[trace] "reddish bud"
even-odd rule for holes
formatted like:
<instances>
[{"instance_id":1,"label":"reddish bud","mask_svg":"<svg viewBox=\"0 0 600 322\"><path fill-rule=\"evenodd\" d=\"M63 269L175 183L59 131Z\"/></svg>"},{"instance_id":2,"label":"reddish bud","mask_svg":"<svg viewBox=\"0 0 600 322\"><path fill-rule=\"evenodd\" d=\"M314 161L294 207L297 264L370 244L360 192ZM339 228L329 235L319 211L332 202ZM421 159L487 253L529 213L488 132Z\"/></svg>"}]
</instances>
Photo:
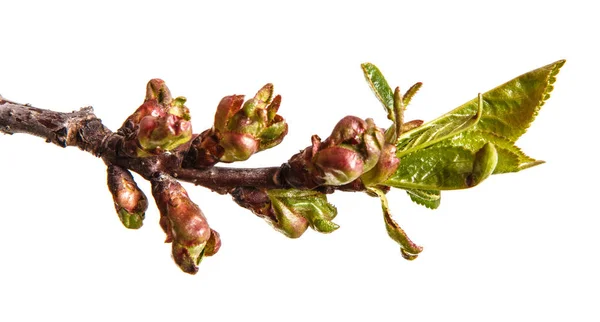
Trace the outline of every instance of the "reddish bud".
<instances>
[{"instance_id":1,"label":"reddish bud","mask_svg":"<svg viewBox=\"0 0 600 322\"><path fill-rule=\"evenodd\" d=\"M205 253L205 249L209 243L212 235L214 235L213 240L211 244L209 253L214 254L218 249L218 234L213 234L200 208L194 203L190 199L184 188L175 180L169 176L162 175L152 181L152 191L161 215L160 223L167 236L166 242L173 242L173 256L175 261L183 271L193 274L197 272L197 267Z\"/></svg>"},{"instance_id":2,"label":"reddish bud","mask_svg":"<svg viewBox=\"0 0 600 322\"><path fill-rule=\"evenodd\" d=\"M146 197L136 184L130 172L123 168L113 165L109 165L107 169L107 181L109 189L113 197L114 205L120 220L126 228L137 229L142 226L148 204Z\"/></svg>"},{"instance_id":3,"label":"reddish bud","mask_svg":"<svg viewBox=\"0 0 600 322\"><path fill-rule=\"evenodd\" d=\"M317 153L314 159L314 165L322 171L325 184L330 185L342 185L350 182L358 178L363 172L363 160L360 154L354 150L343 147L334 146L323 149Z\"/></svg>"}]
</instances>

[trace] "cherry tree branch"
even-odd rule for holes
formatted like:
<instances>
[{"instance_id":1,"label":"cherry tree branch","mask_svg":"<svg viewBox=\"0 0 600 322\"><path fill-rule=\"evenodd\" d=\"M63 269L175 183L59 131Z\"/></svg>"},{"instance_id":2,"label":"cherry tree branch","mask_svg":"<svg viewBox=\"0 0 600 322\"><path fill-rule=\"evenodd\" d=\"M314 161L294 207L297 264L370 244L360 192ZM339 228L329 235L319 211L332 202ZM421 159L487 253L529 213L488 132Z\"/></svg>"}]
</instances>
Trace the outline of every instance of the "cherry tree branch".
<instances>
[{"instance_id":1,"label":"cherry tree branch","mask_svg":"<svg viewBox=\"0 0 600 322\"><path fill-rule=\"evenodd\" d=\"M290 170L286 162L281 167L251 168L211 167L203 169L186 168L182 166L181 160L191 145L187 144L175 150L172 154L146 157L133 157L123 154L120 150L123 144L124 137L117 132L113 132L103 125L101 121L94 113L92 107L86 107L79 110L67 113L43 109L13 102L0 97L0 132L7 134L22 133L40 137L61 147L74 146L101 158L108 164L114 164L133 171L150 180L160 173L166 173L181 181L188 182L205 187L220 193L226 193L238 187L246 187L276 189L291 188L288 177L294 176L293 171L300 171L301 169ZM360 191L365 189L360 185L353 184L336 187L340 190L349 191ZM300 184L295 180L294 187L300 189L315 188ZM328 187L328 192L332 191L332 187Z\"/></svg>"}]
</instances>

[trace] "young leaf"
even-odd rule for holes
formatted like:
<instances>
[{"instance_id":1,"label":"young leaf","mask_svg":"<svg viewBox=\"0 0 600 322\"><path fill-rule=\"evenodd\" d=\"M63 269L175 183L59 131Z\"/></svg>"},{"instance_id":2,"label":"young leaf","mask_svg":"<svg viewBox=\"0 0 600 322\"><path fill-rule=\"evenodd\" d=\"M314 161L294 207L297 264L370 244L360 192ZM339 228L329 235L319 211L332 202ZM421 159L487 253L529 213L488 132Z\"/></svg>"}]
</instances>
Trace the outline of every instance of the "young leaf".
<instances>
[{"instance_id":1,"label":"young leaf","mask_svg":"<svg viewBox=\"0 0 600 322\"><path fill-rule=\"evenodd\" d=\"M406 154L422 146L422 142L432 142L432 131L435 135L434 138L438 138L444 135L447 139L449 134L458 134L460 130L452 132L448 130L449 124L461 125L461 120L468 120L469 116L476 114L478 110L482 108L481 119L469 129L469 133L478 131L491 133L497 136L502 137L511 142L515 142L526 130L537 114L540 108L548 98L560 68L564 65L565 59L556 62L531 71L520 76L483 94L483 107L478 103L478 99L473 99L443 116L406 133L401 136L398 146L399 153Z\"/></svg>"},{"instance_id":2,"label":"young leaf","mask_svg":"<svg viewBox=\"0 0 600 322\"><path fill-rule=\"evenodd\" d=\"M479 94L479 101L477 105L477 109L472 113L468 113L456 110L448 113L441 117L435 120L422 125L400 136L397 143L397 155L400 157L413 151L427 147L460 133L470 129L476 125L480 120L483 112L483 99Z\"/></svg>"},{"instance_id":3,"label":"young leaf","mask_svg":"<svg viewBox=\"0 0 600 322\"><path fill-rule=\"evenodd\" d=\"M442 147L434 146L416 151L402 158L397 171L386 181L384 185L405 189L438 190L452 190L469 188L478 184L492 173L497 163L497 153L492 143L488 143L475 153L462 147L454 146L448 146Z\"/></svg>"},{"instance_id":4,"label":"young leaf","mask_svg":"<svg viewBox=\"0 0 600 322\"><path fill-rule=\"evenodd\" d=\"M412 201L416 203L424 206L430 209L435 209L439 207L441 198L441 190L430 190L410 189L406 189L407 194L408 194Z\"/></svg>"},{"instance_id":5,"label":"young leaf","mask_svg":"<svg viewBox=\"0 0 600 322\"><path fill-rule=\"evenodd\" d=\"M378 68L374 65L370 63L363 63L361 65L366 79L369 85L386 110L388 119L395 122L393 104L394 106L394 94L384 77Z\"/></svg>"},{"instance_id":6,"label":"young leaf","mask_svg":"<svg viewBox=\"0 0 600 322\"><path fill-rule=\"evenodd\" d=\"M524 154L514 143L526 130L537 114L540 108L548 98L560 68L566 61L561 60L524 74L483 94L483 99L473 100L437 119L405 133L400 138L397 155L401 158L400 167L384 184L400 188L411 189L440 190L469 188L487 177L489 169L494 173L516 172L543 163ZM478 122L460 126L461 122L481 109L481 117ZM485 169L473 169L474 166L485 166ZM487 154L483 153L482 149L486 149Z\"/></svg>"},{"instance_id":7,"label":"young leaf","mask_svg":"<svg viewBox=\"0 0 600 322\"><path fill-rule=\"evenodd\" d=\"M421 82L417 82L407 90L407 91L403 96L403 104L405 107L409 105L411 101L414 96L422 86L423 85Z\"/></svg>"},{"instance_id":8,"label":"young leaf","mask_svg":"<svg viewBox=\"0 0 600 322\"><path fill-rule=\"evenodd\" d=\"M284 224L297 217L304 218L312 228L318 232L329 233L339 228L339 226L331 221L337 214L337 209L331 204L327 202L326 195L320 192L312 190L288 189L275 189L266 191L273 206L279 224ZM285 234L285 227L283 227L284 231Z\"/></svg>"},{"instance_id":9,"label":"young leaf","mask_svg":"<svg viewBox=\"0 0 600 322\"><path fill-rule=\"evenodd\" d=\"M400 245L402 256L408 260L414 260L423 249L421 246L419 246L412 242L405 232L392 217L389 208L387 198L384 193L384 192L379 189L372 187L367 188L370 192L376 194L380 198L386 229L389 236Z\"/></svg>"}]
</instances>

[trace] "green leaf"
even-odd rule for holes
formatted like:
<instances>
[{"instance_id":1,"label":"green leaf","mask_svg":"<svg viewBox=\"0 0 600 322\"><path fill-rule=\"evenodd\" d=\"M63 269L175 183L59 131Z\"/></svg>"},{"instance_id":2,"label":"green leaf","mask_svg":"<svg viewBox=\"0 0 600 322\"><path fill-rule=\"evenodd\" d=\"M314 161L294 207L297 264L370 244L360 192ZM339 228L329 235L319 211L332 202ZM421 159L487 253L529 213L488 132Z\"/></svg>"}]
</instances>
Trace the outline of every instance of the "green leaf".
<instances>
[{"instance_id":1,"label":"green leaf","mask_svg":"<svg viewBox=\"0 0 600 322\"><path fill-rule=\"evenodd\" d=\"M483 108L482 100L480 101L476 110L472 112L468 111L456 110L450 112L435 120L422 125L401 135L397 142L397 153L398 157L429 146L472 128L479 122L482 116Z\"/></svg>"},{"instance_id":2,"label":"green leaf","mask_svg":"<svg viewBox=\"0 0 600 322\"><path fill-rule=\"evenodd\" d=\"M339 228L339 226L331 221L337 214L337 209L331 204L327 202L326 195L320 192L312 190L288 189L275 189L266 191L273 206L278 222L284 223L298 218L293 217L301 217L307 220L310 227L319 232L325 233L329 233Z\"/></svg>"},{"instance_id":3,"label":"green leaf","mask_svg":"<svg viewBox=\"0 0 600 322\"><path fill-rule=\"evenodd\" d=\"M394 94L384 77L378 68L374 65L370 63L362 63L361 66L367 81L374 93L380 101L386 110L388 119L394 122Z\"/></svg>"},{"instance_id":4,"label":"green leaf","mask_svg":"<svg viewBox=\"0 0 600 322\"><path fill-rule=\"evenodd\" d=\"M416 203L424 206L430 209L435 209L439 207L441 198L441 191L437 190L429 190L411 189L407 189L406 191L412 201Z\"/></svg>"},{"instance_id":5,"label":"green leaf","mask_svg":"<svg viewBox=\"0 0 600 322\"><path fill-rule=\"evenodd\" d=\"M494 144L498 154L498 164L494 170L494 174L513 172L517 172L530 167L544 163L544 161L533 159L525 154L509 140L488 132L474 131L467 131L453 137L452 138L439 143L439 146L457 146L465 148L473 152L477 151L482 148L485 143L490 142Z\"/></svg>"},{"instance_id":6,"label":"green leaf","mask_svg":"<svg viewBox=\"0 0 600 322\"><path fill-rule=\"evenodd\" d=\"M411 86L403 96L403 103L406 108L410 103L412 99L414 96L422 86L423 84L420 82L418 82Z\"/></svg>"},{"instance_id":7,"label":"green leaf","mask_svg":"<svg viewBox=\"0 0 600 322\"><path fill-rule=\"evenodd\" d=\"M476 131L489 132L514 142L524 133L537 115L540 108L550 96L557 74L566 61L561 60L524 74L485 93L482 120L471 130ZM467 113L474 111L477 104L476 100L472 100L455 109Z\"/></svg>"},{"instance_id":8,"label":"green leaf","mask_svg":"<svg viewBox=\"0 0 600 322\"><path fill-rule=\"evenodd\" d=\"M524 74L483 94L480 104L476 99L472 100L439 118L402 134L399 141L397 154L401 160L398 170L384 184L405 189L444 190L468 188L479 183L492 173L516 172L543 163L524 154L514 143L526 130L551 92L558 72L565 62L561 60ZM469 122L469 118L477 114L481 114L478 122Z\"/></svg>"},{"instance_id":9,"label":"green leaf","mask_svg":"<svg viewBox=\"0 0 600 322\"><path fill-rule=\"evenodd\" d=\"M556 62L526 73L483 94L483 106L478 105L478 99L474 99L466 103L441 117L403 134L400 138L398 146L399 155L406 154L417 149L428 146L452 135L458 134L465 129L469 129L469 133L480 132L486 132L514 143L526 130L537 114L540 108L548 98L560 68L564 65L565 61L561 60ZM482 115L476 125L468 122L470 116L477 114L478 109L482 109Z\"/></svg>"},{"instance_id":10,"label":"green leaf","mask_svg":"<svg viewBox=\"0 0 600 322\"><path fill-rule=\"evenodd\" d=\"M403 157L397 170L388 180L383 183L385 185L405 189L438 190L451 190L469 188L478 184L492 173L497 163L498 156L493 144L487 143L476 153L459 146L434 146L416 151Z\"/></svg>"},{"instance_id":11,"label":"green leaf","mask_svg":"<svg viewBox=\"0 0 600 322\"><path fill-rule=\"evenodd\" d=\"M423 249L421 246L419 246L412 242L406 233L392 217L390 212L387 198L382 190L372 187L367 187L368 191L377 195L380 198L387 234L400 245L402 256L408 260L414 260Z\"/></svg>"}]
</instances>

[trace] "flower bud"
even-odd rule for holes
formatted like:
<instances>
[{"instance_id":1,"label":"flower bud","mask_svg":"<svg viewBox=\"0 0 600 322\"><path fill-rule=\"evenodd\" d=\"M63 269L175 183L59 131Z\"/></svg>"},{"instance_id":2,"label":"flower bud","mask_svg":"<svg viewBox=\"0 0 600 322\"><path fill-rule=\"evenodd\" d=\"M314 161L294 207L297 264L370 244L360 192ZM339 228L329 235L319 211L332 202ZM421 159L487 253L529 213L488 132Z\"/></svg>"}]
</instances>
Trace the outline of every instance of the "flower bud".
<instances>
[{"instance_id":1,"label":"flower bud","mask_svg":"<svg viewBox=\"0 0 600 322\"><path fill-rule=\"evenodd\" d=\"M126 228L137 229L142 226L148 204L146 197L136 184L131 174L127 169L114 165L109 165L107 169L107 181L109 189L113 197L114 205L120 220Z\"/></svg>"},{"instance_id":2,"label":"flower bud","mask_svg":"<svg viewBox=\"0 0 600 322\"><path fill-rule=\"evenodd\" d=\"M384 181L388 178L394 173L395 173L399 165L400 161L396 155L396 148L393 144L386 143L383 148L380 155L376 165L370 170L362 175L361 178L362 181L365 186L375 185Z\"/></svg>"},{"instance_id":3,"label":"flower bud","mask_svg":"<svg viewBox=\"0 0 600 322\"><path fill-rule=\"evenodd\" d=\"M244 95L233 95L224 97L220 102L215 113L214 123L212 128L195 139L190 150L191 158L188 162L194 167L201 168L211 166L217 162L231 162L247 160L251 155L279 144L287 133L288 127L283 117L277 114L281 101L281 96L273 96L273 84L267 84L251 99L244 102Z\"/></svg>"},{"instance_id":4,"label":"flower bud","mask_svg":"<svg viewBox=\"0 0 600 322\"><path fill-rule=\"evenodd\" d=\"M211 230L201 210L196 204L192 202L184 188L175 180L169 176L162 175L152 181L152 191L161 215L161 226L167 235L166 242L172 242L172 253L175 261L183 271L194 275L198 269L198 265L207 251L211 255L216 253L220 245L220 239L217 233Z\"/></svg>"},{"instance_id":5,"label":"flower bud","mask_svg":"<svg viewBox=\"0 0 600 322\"><path fill-rule=\"evenodd\" d=\"M360 153L345 147L331 146L320 151L315 155L314 160L315 165L324 173L322 177L325 181L325 184L332 185L340 185L351 182L360 176L363 172L364 161Z\"/></svg>"},{"instance_id":6,"label":"flower bud","mask_svg":"<svg viewBox=\"0 0 600 322\"><path fill-rule=\"evenodd\" d=\"M155 101L162 105L167 105L171 103L172 98L171 93L165 83L162 79L153 79L148 82L146 90L146 96L145 101Z\"/></svg>"},{"instance_id":7,"label":"flower bud","mask_svg":"<svg viewBox=\"0 0 600 322\"><path fill-rule=\"evenodd\" d=\"M379 160L382 153L382 148L385 144L383 130L375 126L372 119L363 120L354 116L346 116L336 124L329 138L321 142L317 135L312 137L312 146L293 156L288 162L288 167L283 172L286 181L293 186L301 186L313 188L319 185L342 185L350 183L375 167Z\"/></svg>"},{"instance_id":8,"label":"flower bud","mask_svg":"<svg viewBox=\"0 0 600 322\"><path fill-rule=\"evenodd\" d=\"M184 105L186 101L185 97L178 97L173 99L168 88L162 80L158 79L152 79L147 85L145 102L126 120L120 131L125 134L127 140L130 140L124 144L129 147L133 143L137 149L137 156L146 156L172 150L185 143L190 140L192 136L192 132L189 109Z\"/></svg>"}]
</instances>

